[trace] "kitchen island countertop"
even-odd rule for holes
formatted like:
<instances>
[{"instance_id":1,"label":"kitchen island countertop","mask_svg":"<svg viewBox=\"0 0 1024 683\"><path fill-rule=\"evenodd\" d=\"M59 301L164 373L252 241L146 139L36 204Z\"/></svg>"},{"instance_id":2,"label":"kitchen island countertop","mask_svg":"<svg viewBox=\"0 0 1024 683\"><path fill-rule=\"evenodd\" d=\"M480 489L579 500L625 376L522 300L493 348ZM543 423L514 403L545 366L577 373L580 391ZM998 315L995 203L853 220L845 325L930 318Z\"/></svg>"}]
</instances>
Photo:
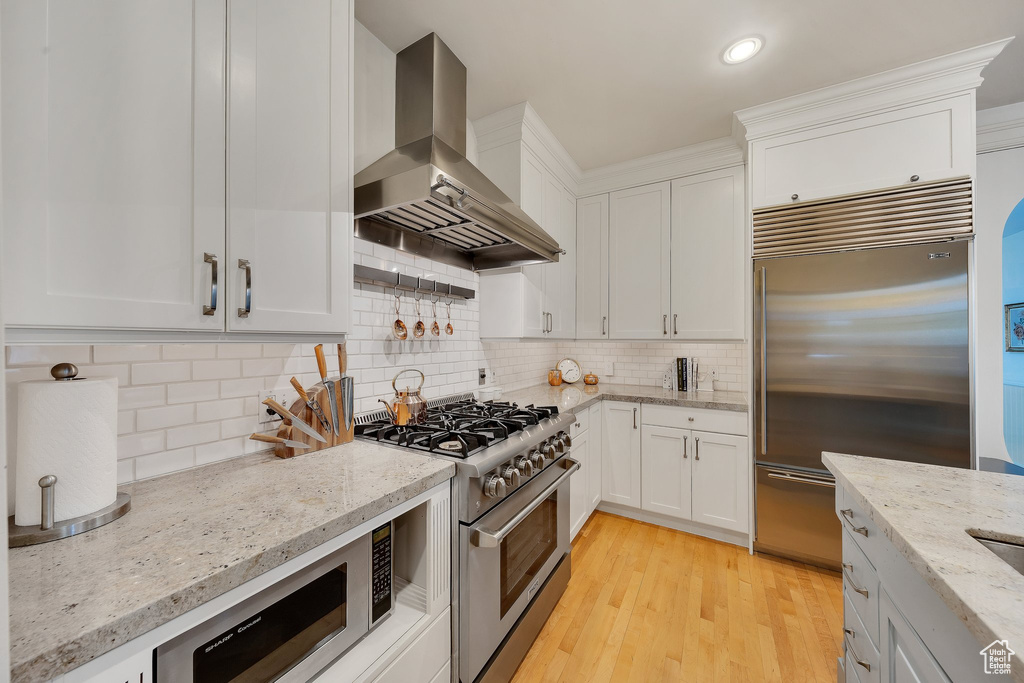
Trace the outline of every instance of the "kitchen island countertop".
<instances>
[{"instance_id":1,"label":"kitchen island countertop","mask_svg":"<svg viewBox=\"0 0 1024 683\"><path fill-rule=\"evenodd\" d=\"M605 383L587 386L580 382L553 386L545 383L504 393L499 400L515 402L521 405L555 405L561 410L583 409L601 400L611 400L627 402L743 412L748 410L746 397L743 393L726 391L702 392L693 391L684 392L648 386Z\"/></svg>"},{"instance_id":2,"label":"kitchen island countertop","mask_svg":"<svg viewBox=\"0 0 1024 683\"><path fill-rule=\"evenodd\" d=\"M119 487L132 495L132 510L123 518L80 536L9 551L11 662L11 681L44 681L72 669L324 543L451 478L456 468L449 462L385 446L360 441L282 460L269 453L255 454Z\"/></svg>"},{"instance_id":3,"label":"kitchen island countertop","mask_svg":"<svg viewBox=\"0 0 1024 683\"><path fill-rule=\"evenodd\" d=\"M1024 666L1024 630L1024 577L974 539L969 532L977 532L986 537L1024 545L1024 477L979 471L824 452L822 460L844 490L958 618L979 643L979 649L998 639L1007 641L1016 648L1013 669Z\"/></svg>"}]
</instances>

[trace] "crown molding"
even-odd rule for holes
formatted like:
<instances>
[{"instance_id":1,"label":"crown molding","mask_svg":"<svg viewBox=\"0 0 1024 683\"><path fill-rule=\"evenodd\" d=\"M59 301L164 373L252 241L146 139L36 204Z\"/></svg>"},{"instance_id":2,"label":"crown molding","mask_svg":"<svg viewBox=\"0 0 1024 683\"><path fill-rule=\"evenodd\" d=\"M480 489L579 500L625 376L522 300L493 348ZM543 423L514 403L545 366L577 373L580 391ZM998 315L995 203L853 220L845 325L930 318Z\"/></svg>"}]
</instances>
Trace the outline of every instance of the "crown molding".
<instances>
[{"instance_id":1,"label":"crown molding","mask_svg":"<svg viewBox=\"0 0 1024 683\"><path fill-rule=\"evenodd\" d=\"M729 137L721 138L586 171L579 186L579 196L583 197L662 181L743 164L744 160L743 150Z\"/></svg>"},{"instance_id":2,"label":"crown molding","mask_svg":"<svg viewBox=\"0 0 1024 683\"><path fill-rule=\"evenodd\" d=\"M747 141L844 120L977 88L983 81L981 72L1013 38L1008 38L869 76L827 87L735 112L734 136L742 132L743 138Z\"/></svg>"},{"instance_id":3,"label":"crown molding","mask_svg":"<svg viewBox=\"0 0 1024 683\"><path fill-rule=\"evenodd\" d=\"M977 154L1024 146L1024 102L977 111Z\"/></svg>"}]
</instances>

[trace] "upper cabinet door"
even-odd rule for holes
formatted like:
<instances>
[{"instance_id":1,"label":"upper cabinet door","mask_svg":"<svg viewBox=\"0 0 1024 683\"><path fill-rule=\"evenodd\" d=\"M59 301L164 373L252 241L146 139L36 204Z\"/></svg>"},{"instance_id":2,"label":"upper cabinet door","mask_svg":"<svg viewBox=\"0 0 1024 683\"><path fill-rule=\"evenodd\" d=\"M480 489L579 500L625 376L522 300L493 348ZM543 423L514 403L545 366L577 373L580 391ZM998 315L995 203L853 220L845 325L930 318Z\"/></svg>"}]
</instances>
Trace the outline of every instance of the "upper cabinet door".
<instances>
[{"instance_id":1,"label":"upper cabinet door","mask_svg":"<svg viewBox=\"0 0 1024 683\"><path fill-rule=\"evenodd\" d=\"M576 218L576 338L581 339L608 339L608 267L609 227L609 195L603 194L578 200Z\"/></svg>"},{"instance_id":2,"label":"upper cabinet door","mask_svg":"<svg viewBox=\"0 0 1024 683\"><path fill-rule=\"evenodd\" d=\"M670 255L670 181L615 192L610 195L609 284L609 330L612 339L669 339Z\"/></svg>"},{"instance_id":3,"label":"upper cabinet door","mask_svg":"<svg viewBox=\"0 0 1024 683\"><path fill-rule=\"evenodd\" d=\"M745 230L744 168L740 166L676 180L672 184L671 253L672 306L671 335L673 339L698 340L744 339L744 302L747 250L744 238Z\"/></svg>"},{"instance_id":4,"label":"upper cabinet door","mask_svg":"<svg viewBox=\"0 0 1024 683\"><path fill-rule=\"evenodd\" d=\"M351 139L349 92L351 9L345 0L229 0L229 70L228 188L229 261L225 264L230 284L227 318L230 331L348 332L351 288ZM247 309L246 279L252 284Z\"/></svg>"},{"instance_id":5,"label":"upper cabinet door","mask_svg":"<svg viewBox=\"0 0 1024 683\"><path fill-rule=\"evenodd\" d=\"M222 330L226 303L218 290L226 275L224 216L224 111L225 15L223 2L168 0L107 0L103 2L4 2L2 9L2 81L4 236L3 278L5 321L8 326L34 327ZM216 266L218 284L211 279Z\"/></svg>"},{"instance_id":6,"label":"upper cabinet door","mask_svg":"<svg viewBox=\"0 0 1024 683\"><path fill-rule=\"evenodd\" d=\"M576 275L578 263L576 232L576 199L568 189L563 188L562 201L561 236L558 241L566 253L562 255L557 266L558 276L548 288L549 293L556 294L557 304L554 308L555 321L552 332L552 336L565 339L574 339L576 334Z\"/></svg>"}]
</instances>

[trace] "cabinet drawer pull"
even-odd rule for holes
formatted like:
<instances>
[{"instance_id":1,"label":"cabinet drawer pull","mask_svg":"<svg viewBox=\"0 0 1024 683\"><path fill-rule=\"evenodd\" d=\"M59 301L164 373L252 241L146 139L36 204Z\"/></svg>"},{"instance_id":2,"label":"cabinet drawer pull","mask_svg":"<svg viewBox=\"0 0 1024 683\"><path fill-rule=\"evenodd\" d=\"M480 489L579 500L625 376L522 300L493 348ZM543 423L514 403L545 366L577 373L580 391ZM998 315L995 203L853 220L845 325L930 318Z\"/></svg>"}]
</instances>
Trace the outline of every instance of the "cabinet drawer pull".
<instances>
[{"instance_id":1,"label":"cabinet drawer pull","mask_svg":"<svg viewBox=\"0 0 1024 683\"><path fill-rule=\"evenodd\" d=\"M243 318L247 318L251 312L251 288L252 284L251 269L251 265L249 261L245 259L238 259L238 265L239 269L244 269L245 273L245 285L244 308L238 308L237 313L238 317Z\"/></svg>"},{"instance_id":2,"label":"cabinet drawer pull","mask_svg":"<svg viewBox=\"0 0 1024 683\"><path fill-rule=\"evenodd\" d=\"M848 640L846 643L848 652L849 654L855 662L869 672L871 671L871 667L870 663L863 660L859 658L859 657L853 649L851 644Z\"/></svg>"},{"instance_id":3,"label":"cabinet drawer pull","mask_svg":"<svg viewBox=\"0 0 1024 683\"><path fill-rule=\"evenodd\" d=\"M843 570L843 574L846 579L849 586L854 592L861 594L865 598L869 598L869 591L865 588L858 587L855 583L850 575L853 569L853 565L849 563L842 563Z\"/></svg>"},{"instance_id":4,"label":"cabinet drawer pull","mask_svg":"<svg viewBox=\"0 0 1024 683\"><path fill-rule=\"evenodd\" d=\"M853 629L847 628L843 628L844 632L852 638L856 638L856 633Z\"/></svg>"},{"instance_id":5,"label":"cabinet drawer pull","mask_svg":"<svg viewBox=\"0 0 1024 683\"><path fill-rule=\"evenodd\" d=\"M842 509L841 514L849 521L851 530L864 536L864 537L868 537L868 530L866 526L858 527L853 524L853 513L852 509Z\"/></svg>"},{"instance_id":6,"label":"cabinet drawer pull","mask_svg":"<svg viewBox=\"0 0 1024 683\"><path fill-rule=\"evenodd\" d=\"M673 335L678 335L678 329L677 324L678 318L678 314L673 314Z\"/></svg>"},{"instance_id":7,"label":"cabinet drawer pull","mask_svg":"<svg viewBox=\"0 0 1024 683\"><path fill-rule=\"evenodd\" d=\"M218 284L218 257L214 254L208 253L204 253L204 262L212 264L210 299L210 303L203 306L203 315L208 316L215 315L217 308Z\"/></svg>"},{"instance_id":8,"label":"cabinet drawer pull","mask_svg":"<svg viewBox=\"0 0 1024 683\"><path fill-rule=\"evenodd\" d=\"M663 315L663 334L667 336L668 332L667 321L668 317L667 314Z\"/></svg>"},{"instance_id":9,"label":"cabinet drawer pull","mask_svg":"<svg viewBox=\"0 0 1024 683\"><path fill-rule=\"evenodd\" d=\"M687 457L687 444L688 438L687 436L683 436L683 458L686 459Z\"/></svg>"}]
</instances>

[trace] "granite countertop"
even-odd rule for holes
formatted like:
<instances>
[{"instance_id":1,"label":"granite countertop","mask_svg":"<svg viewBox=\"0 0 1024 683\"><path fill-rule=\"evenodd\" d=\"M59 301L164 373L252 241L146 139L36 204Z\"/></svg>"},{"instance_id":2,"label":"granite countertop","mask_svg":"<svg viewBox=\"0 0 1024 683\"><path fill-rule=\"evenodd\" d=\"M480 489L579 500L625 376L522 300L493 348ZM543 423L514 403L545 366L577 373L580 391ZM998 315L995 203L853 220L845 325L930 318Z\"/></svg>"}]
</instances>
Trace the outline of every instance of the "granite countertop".
<instances>
[{"instance_id":1,"label":"granite countertop","mask_svg":"<svg viewBox=\"0 0 1024 683\"><path fill-rule=\"evenodd\" d=\"M742 392L717 391L711 392L681 392L649 386L616 384L601 384L588 386L579 382L572 384L563 384L557 387L543 384L504 393L499 400L516 402L522 405L555 405L562 410L583 409L601 400L607 400L744 412L748 410L746 398Z\"/></svg>"},{"instance_id":2,"label":"granite countertop","mask_svg":"<svg viewBox=\"0 0 1024 683\"><path fill-rule=\"evenodd\" d=\"M1024 643L1024 577L969 535L968 530L981 532L984 537L1024 544L1024 477L1003 474L830 453L825 453L822 460L845 490L973 634L982 648L997 639L1007 639L1016 649L1014 668L1024 667L1024 648L1014 644Z\"/></svg>"},{"instance_id":3,"label":"granite countertop","mask_svg":"<svg viewBox=\"0 0 1024 683\"><path fill-rule=\"evenodd\" d=\"M357 442L283 460L264 452L120 487L132 495L132 510L123 518L91 532L63 540L9 551L11 664L11 681L42 681L72 669L353 528L454 476L453 463L376 444Z\"/></svg>"}]
</instances>

